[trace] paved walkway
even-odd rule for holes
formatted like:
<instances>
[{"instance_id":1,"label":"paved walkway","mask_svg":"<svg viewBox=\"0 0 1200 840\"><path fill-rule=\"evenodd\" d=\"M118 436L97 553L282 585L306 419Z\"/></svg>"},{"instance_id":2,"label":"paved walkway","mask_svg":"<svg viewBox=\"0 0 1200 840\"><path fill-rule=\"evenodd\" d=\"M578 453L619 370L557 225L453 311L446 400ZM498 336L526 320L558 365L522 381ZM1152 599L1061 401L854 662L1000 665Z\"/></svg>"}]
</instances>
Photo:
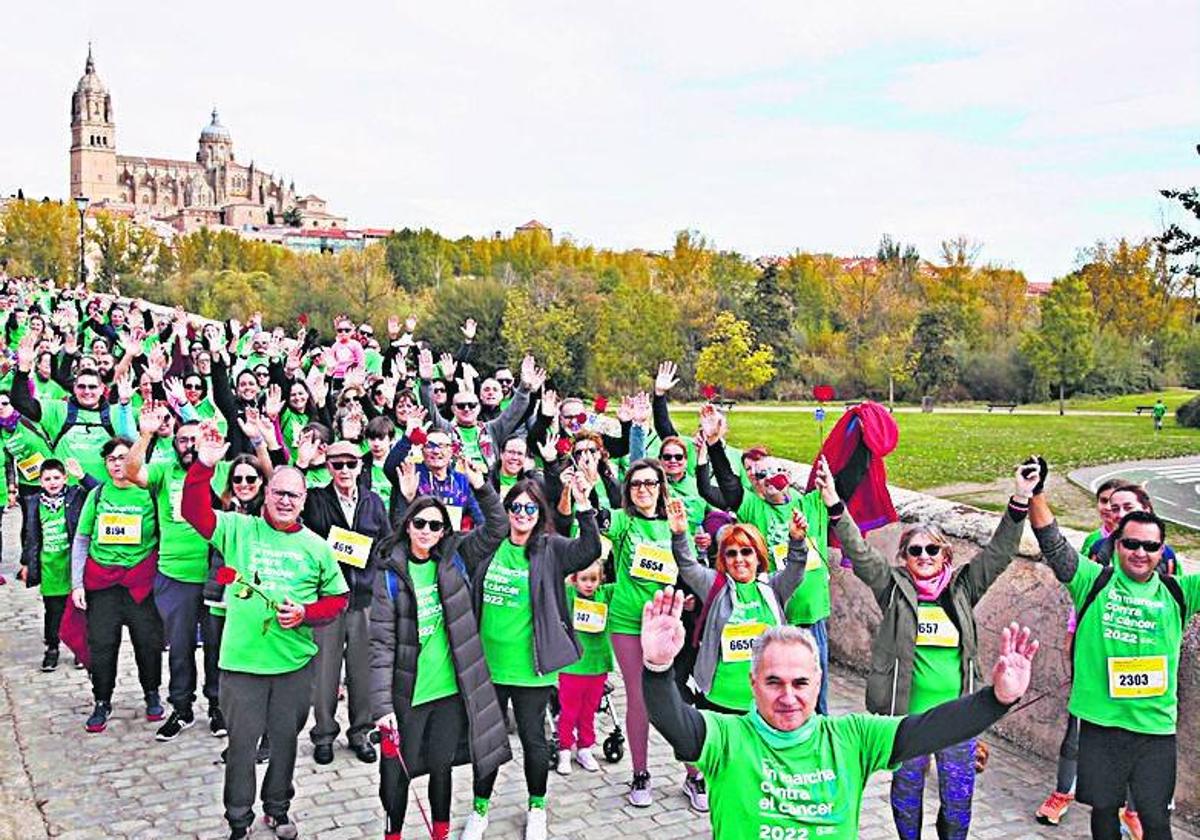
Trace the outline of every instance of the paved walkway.
<instances>
[{"instance_id":1,"label":"paved walkway","mask_svg":"<svg viewBox=\"0 0 1200 840\"><path fill-rule=\"evenodd\" d=\"M67 666L52 674L39 674L41 609L36 593L14 582L17 513L7 510L2 566L10 584L0 589L5 608L0 615L0 773L0 840L135 838L225 838L220 799L222 768L217 759L224 742L209 735L201 704L197 724L170 745L153 741L154 725L145 722L128 643L124 644L112 722L102 735L85 735L82 724L92 705L86 675ZM611 840L615 837L709 838L707 820L688 811L678 786L683 774L662 740L653 736L650 767L658 790L653 806L637 810L625 804L628 758L593 775L577 771L566 779L551 773L549 802L551 837L575 840ZM315 766L307 737L302 735L293 812L304 837L337 840L381 837L383 816L377 800L378 765L361 765L343 748L331 766ZM1086 838L1086 809L1076 809L1058 830L1039 827L1031 816L1052 778L1053 767L992 738L992 763L978 781L973 838ZM525 793L518 760L501 769L488 838L521 838ZM896 837L887 803L888 774L877 774L867 788L859 837L869 840L889 840ZM832 697L837 712L860 710L863 687L860 679L839 671L834 673ZM460 769L455 775L455 834L469 809L469 773ZM426 837L416 806L410 807L406 838ZM927 795L927 836L932 836L936 799ZM260 824L251 837L271 837ZM606 733L610 724L601 718L597 730ZM1176 837L1197 840L1177 827Z\"/></svg>"},{"instance_id":2,"label":"paved walkway","mask_svg":"<svg viewBox=\"0 0 1200 840\"><path fill-rule=\"evenodd\" d=\"M1167 520L1195 529L1200 529L1200 457L1189 456L1178 458L1137 461L1103 465L1076 470L1070 473L1069 479L1091 493L1108 478L1120 478L1136 483L1143 484L1155 503L1155 511Z\"/></svg>"}]
</instances>

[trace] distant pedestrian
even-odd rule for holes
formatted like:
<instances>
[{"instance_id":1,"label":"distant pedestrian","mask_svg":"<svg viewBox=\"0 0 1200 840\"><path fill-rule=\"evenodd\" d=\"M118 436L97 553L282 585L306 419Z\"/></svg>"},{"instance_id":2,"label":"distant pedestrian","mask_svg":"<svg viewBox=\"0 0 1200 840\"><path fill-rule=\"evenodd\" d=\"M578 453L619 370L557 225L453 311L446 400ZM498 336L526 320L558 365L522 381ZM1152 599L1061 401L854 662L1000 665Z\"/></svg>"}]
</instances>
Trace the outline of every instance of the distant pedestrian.
<instances>
[{"instance_id":1,"label":"distant pedestrian","mask_svg":"<svg viewBox=\"0 0 1200 840\"><path fill-rule=\"evenodd\" d=\"M1163 424L1163 420L1167 411L1167 408L1161 397L1156 400L1152 410L1155 431L1158 432L1162 430Z\"/></svg>"}]
</instances>

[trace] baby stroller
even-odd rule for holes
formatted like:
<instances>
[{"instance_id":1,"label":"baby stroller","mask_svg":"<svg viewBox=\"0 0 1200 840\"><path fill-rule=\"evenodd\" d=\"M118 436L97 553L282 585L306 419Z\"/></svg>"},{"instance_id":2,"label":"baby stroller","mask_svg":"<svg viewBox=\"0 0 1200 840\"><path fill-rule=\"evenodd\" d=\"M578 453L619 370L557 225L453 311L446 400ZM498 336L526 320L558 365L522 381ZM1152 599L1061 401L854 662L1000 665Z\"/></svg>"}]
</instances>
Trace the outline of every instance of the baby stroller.
<instances>
[{"instance_id":1,"label":"baby stroller","mask_svg":"<svg viewBox=\"0 0 1200 840\"><path fill-rule=\"evenodd\" d=\"M610 683L606 683L596 715L607 715L613 730L605 737L602 745L604 757L608 763L617 763L622 759L625 751L625 737L617 719L611 697L616 688ZM547 719L548 732L547 741L549 748L548 760L552 769L557 763L559 747L556 722L560 707L556 688L551 694Z\"/></svg>"}]
</instances>

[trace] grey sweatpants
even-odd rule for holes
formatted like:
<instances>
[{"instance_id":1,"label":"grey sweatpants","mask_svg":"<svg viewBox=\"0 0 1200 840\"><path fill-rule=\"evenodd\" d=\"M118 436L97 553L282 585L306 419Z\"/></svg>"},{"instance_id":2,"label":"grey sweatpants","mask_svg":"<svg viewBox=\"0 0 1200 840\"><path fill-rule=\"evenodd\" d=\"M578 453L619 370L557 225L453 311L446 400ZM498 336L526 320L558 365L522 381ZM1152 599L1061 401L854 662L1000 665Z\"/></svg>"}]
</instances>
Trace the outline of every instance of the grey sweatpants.
<instances>
[{"instance_id":1,"label":"grey sweatpants","mask_svg":"<svg viewBox=\"0 0 1200 840\"><path fill-rule=\"evenodd\" d=\"M313 744L332 744L341 729L336 718L343 660L345 664L350 726L347 734L350 744L365 740L373 727L368 697L369 663L369 634L368 609L345 610L330 624L314 628L314 637L319 649L313 661L314 681L312 701L315 721L309 733Z\"/></svg>"},{"instance_id":2,"label":"grey sweatpants","mask_svg":"<svg viewBox=\"0 0 1200 840\"><path fill-rule=\"evenodd\" d=\"M225 816L231 828L250 826L254 819L253 807L255 796L255 756L260 736L265 732L270 736L271 752L261 791L263 812L276 817L286 815L294 793L293 778L298 736L308 716L312 687L312 661L297 671L275 675L259 675L223 670L220 679L220 705L226 720L228 736L224 789Z\"/></svg>"}]
</instances>

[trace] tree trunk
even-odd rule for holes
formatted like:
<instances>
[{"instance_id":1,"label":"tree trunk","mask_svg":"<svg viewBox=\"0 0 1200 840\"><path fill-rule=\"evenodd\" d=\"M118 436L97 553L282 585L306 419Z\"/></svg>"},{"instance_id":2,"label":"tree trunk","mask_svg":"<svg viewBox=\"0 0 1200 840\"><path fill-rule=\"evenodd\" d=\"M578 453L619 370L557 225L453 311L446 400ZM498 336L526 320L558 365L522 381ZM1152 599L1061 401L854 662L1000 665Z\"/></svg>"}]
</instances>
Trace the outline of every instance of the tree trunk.
<instances>
[{"instance_id":1,"label":"tree trunk","mask_svg":"<svg viewBox=\"0 0 1200 840\"><path fill-rule=\"evenodd\" d=\"M894 376L891 374L889 374L889 396L888 398L889 408L894 408Z\"/></svg>"},{"instance_id":2,"label":"tree trunk","mask_svg":"<svg viewBox=\"0 0 1200 840\"><path fill-rule=\"evenodd\" d=\"M1059 415L1061 416L1065 415L1065 411L1064 384L1060 382L1059 389Z\"/></svg>"}]
</instances>

